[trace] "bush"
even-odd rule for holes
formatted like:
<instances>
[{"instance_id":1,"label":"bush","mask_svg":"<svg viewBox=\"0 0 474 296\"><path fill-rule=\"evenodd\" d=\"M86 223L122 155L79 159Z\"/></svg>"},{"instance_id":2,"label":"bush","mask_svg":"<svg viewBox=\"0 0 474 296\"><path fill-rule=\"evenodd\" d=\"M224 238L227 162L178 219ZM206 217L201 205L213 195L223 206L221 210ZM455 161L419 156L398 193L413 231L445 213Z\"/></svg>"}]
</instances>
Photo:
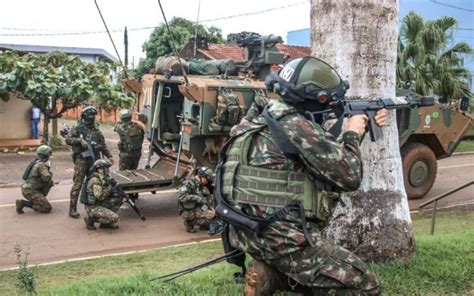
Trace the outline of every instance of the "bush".
<instances>
[{"instance_id":1,"label":"bush","mask_svg":"<svg viewBox=\"0 0 474 296\"><path fill-rule=\"evenodd\" d=\"M19 266L15 286L19 289L25 292L30 293L36 293L36 286L35 275L32 269L27 267L27 259L30 252L23 252L22 248L17 244L14 249L17 259L17 263Z\"/></svg>"}]
</instances>

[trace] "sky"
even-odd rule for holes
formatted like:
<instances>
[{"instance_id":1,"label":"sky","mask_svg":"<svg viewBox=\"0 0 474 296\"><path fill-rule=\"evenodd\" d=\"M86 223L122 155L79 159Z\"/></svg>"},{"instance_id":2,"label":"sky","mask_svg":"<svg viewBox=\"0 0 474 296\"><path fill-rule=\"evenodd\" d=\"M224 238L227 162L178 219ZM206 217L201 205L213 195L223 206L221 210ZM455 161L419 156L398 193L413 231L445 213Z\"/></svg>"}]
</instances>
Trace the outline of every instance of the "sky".
<instances>
[{"instance_id":1,"label":"sky","mask_svg":"<svg viewBox=\"0 0 474 296\"><path fill-rule=\"evenodd\" d=\"M0 19L0 43L100 48L107 50L111 54L116 55L93 0L16 0L12 1L2 0L2 15ZM199 18L201 23L206 26L215 26L221 28L225 38L227 34L245 31L257 32L263 35L272 34L281 35L285 41L287 31L309 28L310 20L309 13L310 5L308 0L231 0L200 0ZM128 26L129 56L129 62L134 61L136 67L139 57L144 57L142 50L142 45L148 38L152 30L143 28L158 26L164 22L157 0L97 0L103 16L117 46L119 54L123 58L124 53L123 36L123 27ZM173 16L183 17L189 20L196 21L199 7L199 0L160 0L169 22ZM213 19L234 16L234 17L217 20Z\"/></svg>"}]
</instances>

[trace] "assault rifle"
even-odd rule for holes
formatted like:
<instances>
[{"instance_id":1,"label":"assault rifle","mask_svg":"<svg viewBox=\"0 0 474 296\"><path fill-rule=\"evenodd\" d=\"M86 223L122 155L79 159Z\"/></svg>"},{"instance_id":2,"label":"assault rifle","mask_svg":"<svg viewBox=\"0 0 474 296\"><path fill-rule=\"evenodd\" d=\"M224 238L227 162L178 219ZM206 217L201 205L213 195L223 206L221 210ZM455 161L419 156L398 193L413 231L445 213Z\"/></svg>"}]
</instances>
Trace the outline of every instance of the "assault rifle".
<instances>
[{"instance_id":1,"label":"assault rifle","mask_svg":"<svg viewBox=\"0 0 474 296\"><path fill-rule=\"evenodd\" d=\"M321 122L324 115L331 114L335 115L338 119L338 120L328 131L336 137L340 134L342 126L342 119L345 117L350 117L354 115L359 115L363 114L367 115L369 119L367 127L370 135L371 141L376 141L380 138L382 138L382 129L375 122L375 116L378 110L385 108L386 109L400 109L424 107L434 105L434 97L422 97L418 100L413 99L411 96L405 96L401 97L397 97L393 99L389 98L372 100L362 99L364 100L340 100L329 103L329 108L323 111L311 112L306 112L313 122Z\"/></svg>"},{"instance_id":2,"label":"assault rifle","mask_svg":"<svg viewBox=\"0 0 474 296\"><path fill-rule=\"evenodd\" d=\"M140 218L143 222L147 219L146 218L140 210L135 204L135 203L123 189L119 183L114 179L110 179L109 178L108 183L112 188L114 194L120 198L122 198L125 202L129 204L129 205L135 212Z\"/></svg>"}]
</instances>

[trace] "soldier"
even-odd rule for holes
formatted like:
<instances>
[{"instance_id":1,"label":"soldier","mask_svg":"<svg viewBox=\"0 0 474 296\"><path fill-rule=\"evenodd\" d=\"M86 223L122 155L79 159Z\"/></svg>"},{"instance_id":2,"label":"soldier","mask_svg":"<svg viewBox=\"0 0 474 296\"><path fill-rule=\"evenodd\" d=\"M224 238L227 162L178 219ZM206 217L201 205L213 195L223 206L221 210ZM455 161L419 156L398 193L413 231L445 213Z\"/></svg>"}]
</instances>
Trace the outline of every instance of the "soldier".
<instances>
[{"instance_id":1,"label":"soldier","mask_svg":"<svg viewBox=\"0 0 474 296\"><path fill-rule=\"evenodd\" d=\"M266 78L267 89L277 92L279 99L270 99L267 106L252 106L244 119L231 130L231 138L222 151L217 171L215 193L218 215L230 224L222 235L231 241L225 246L226 251L233 247L243 251L256 260L248 267L245 279L245 295L268 295L279 289L285 290L297 286L312 295L375 295L380 293L376 277L369 266L351 252L323 238L322 231L328 221L339 198L339 192L353 191L359 187L362 177L362 166L359 145L365 132L368 118L364 115L353 116L347 120L346 130L338 139L323 130L321 118L309 116L307 112L317 112L327 108L328 101L342 99L348 87L348 83L342 80L335 70L325 62L313 57L294 59L278 72ZM377 125L385 126L387 110L380 110L375 117Z\"/></svg>"},{"instance_id":2,"label":"soldier","mask_svg":"<svg viewBox=\"0 0 474 296\"><path fill-rule=\"evenodd\" d=\"M178 200L179 214L183 217L187 232L195 233L196 231L193 226L198 225L202 231L208 229L211 221L215 216L215 212L212 206L213 204L213 187L211 181L213 172L210 168L202 167L197 170L195 177L184 181L180 188L178 190Z\"/></svg>"},{"instance_id":3,"label":"soldier","mask_svg":"<svg viewBox=\"0 0 474 296\"><path fill-rule=\"evenodd\" d=\"M53 175L50 169L49 159L52 154L52 148L46 145L40 145L36 151L36 157L27 167L23 175L24 181L21 186L22 194L26 200L16 200L16 210L18 214L24 214L23 208L28 207L41 213L50 213L52 209L51 205L46 198L47 195L53 185L52 175Z\"/></svg>"},{"instance_id":4,"label":"soldier","mask_svg":"<svg viewBox=\"0 0 474 296\"><path fill-rule=\"evenodd\" d=\"M89 106L84 108L81 114L81 118L77 126L73 127L66 138L66 143L72 146L73 153L72 156L74 164L74 168L73 185L70 194L70 199L69 216L73 218L79 218L79 214L77 211L77 203L78 199L84 179L88 171L95 160L101 158L101 154L105 155L113 165L113 159L111 154L106 145L104 137L98 126L95 122L95 117L97 113L96 107Z\"/></svg>"},{"instance_id":5,"label":"soldier","mask_svg":"<svg viewBox=\"0 0 474 296\"><path fill-rule=\"evenodd\" d=\"M108 170L111 165L107 160L99 159L92 166L84 188L81 190L81 201L85 206L86 215L84 218L87 230L96 230L94 223L100 223L100 228L118 229L117 221L118 223L120 217L116 214L122 203L122 199L114 194L114 190L113 188L117 183L109 177Z\"/></svg>"},{"instance_id":6,"label":"soldier","mask_svg":"<svg viewBox=\"0 0 474 296\"><path fill-rule=\"evenodd\" d=\"M120 112L120 116L121 122L116 125L114 131L119 134L120 140L118 143L119 155L119 170L132 170L137 168L141 157L142 148L142 144L144 139L144 129L137 123L131 121L132 114L130 110L126 109Z\"/></svg>"}]
</instances>

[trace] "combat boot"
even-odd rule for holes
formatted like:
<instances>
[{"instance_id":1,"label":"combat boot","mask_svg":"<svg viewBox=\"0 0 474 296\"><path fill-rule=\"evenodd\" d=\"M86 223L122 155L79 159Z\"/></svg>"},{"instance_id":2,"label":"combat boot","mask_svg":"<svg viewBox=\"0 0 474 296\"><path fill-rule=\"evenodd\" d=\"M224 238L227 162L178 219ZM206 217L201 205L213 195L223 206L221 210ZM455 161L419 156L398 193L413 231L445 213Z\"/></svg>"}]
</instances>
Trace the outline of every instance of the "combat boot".
<instances>
[{"instance_id":1,"label":"combat boot","mask_svg":"<svg viewBox=\"0 0 474 296\"><path fill-rule=\"evenodd\" d=\"M84 221L86 225L86 228L89 230L96 230L96 226L95 228L93 219L91 219L87 214L84 218Z\"/></svg>"},{"instance_id":2,"label":"combat boot","mask_svg":"<svg viewBox=\"0 0 474 296\"><path fill-rule=\"evenodd\" d=\"M196 233L196 230L194 229L194 225L190 222L189 221L185 221L186 231L189 233Z\"/></svg>"},{"instance_id":3,"label":"combat boot","mask_svg":"<svg viewBox=\"0 0 474 296\"><path fill-rule=\"evenodd\" d=\"M283 274L271 267L267 264L263 262L254 260L250 263L245 275L244 296L257 296L272 295L278 290L287 290L287 277Z\"/></svg>"},{"instance_id":4,"label":"combat boot","mask_svg":"<svg viewBox=\"0 0 474 296\"><path fill-rule=\"evenodd\" d=\"M112 223L114 224L105 224L101 223L99 227L102 229L117 229L119 228L118 224Z\"/></svg>"},{"instance_id":5,"label":"combat boot","mask_svg":"<svg viewBox=\"0 0 474 296\"><path fill-rule=\"evenodd\" d=\"M77 205L73 205L71 201L69 211L69 215L71 218L75 218L76 219L80 217L80 215L77 211Z\"/></svg>"},{"instance_id":6,"label":"combat boot","mask_svg":"<svg viewBox=\"0 0 474 296\"><path fill-rule=\"evenodd\" d=\"M22 214L24 213L23 209L24 205L23 204L23 200L18 200L20 199L16 200L16 211L18 214Z\"/></svg>"}]
</instances>

